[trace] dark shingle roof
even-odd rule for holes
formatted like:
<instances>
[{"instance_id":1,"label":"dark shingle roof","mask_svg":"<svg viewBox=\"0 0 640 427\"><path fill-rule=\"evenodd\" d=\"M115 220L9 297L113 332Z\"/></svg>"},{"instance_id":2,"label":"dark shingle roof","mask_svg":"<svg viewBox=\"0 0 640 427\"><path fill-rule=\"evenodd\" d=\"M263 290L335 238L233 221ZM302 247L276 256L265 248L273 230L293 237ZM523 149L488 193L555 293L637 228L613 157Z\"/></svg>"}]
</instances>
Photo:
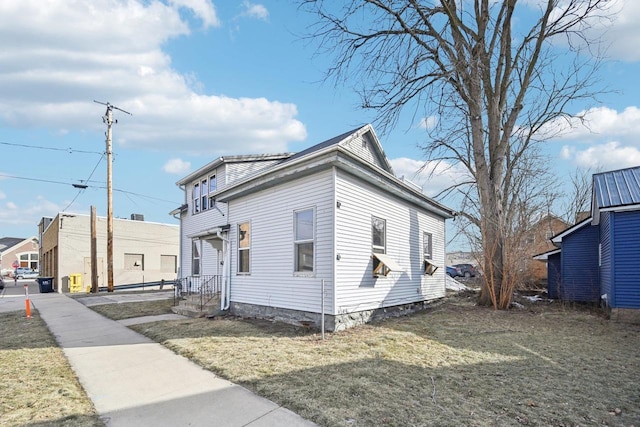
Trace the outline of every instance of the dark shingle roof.
<instances>
[{"instance_id":1,"label":"dark shingle roof","mask_svg":"<svg viewBox=\"0 0 640 427\"><path fill-rule=\"evenodd\" d=\"M3 237L5 238L0 238L0 251L3 251L16 245L20 243L26 239L24 238Z\"/></svg>"},{"instance_id":2,"label":"dark shingle roof","mask_svg":"<svg viewBox=\"0 0 640 427\"><path fill-rule=\"evenodd\" d=\"M299 152L288 158L281 162L288 162L307 155L309 154L337 144L350 135L355 133L365 125L363 125L353 130L349 131L317 144L304 150Z\"/></svg>"},{"instance_id":3,"label":"dark shingle roof","mask_svg":"<svg viewBox=\"0 0 640 427\"><path fill-rule=\"evenodd\" d=\"M597 203L597 208L599 209L630 205L636 204L640 204L640 166L636 167L600 173L593 175L593 189L595 197L594 201Z\"/></svg>"}]
</instances>

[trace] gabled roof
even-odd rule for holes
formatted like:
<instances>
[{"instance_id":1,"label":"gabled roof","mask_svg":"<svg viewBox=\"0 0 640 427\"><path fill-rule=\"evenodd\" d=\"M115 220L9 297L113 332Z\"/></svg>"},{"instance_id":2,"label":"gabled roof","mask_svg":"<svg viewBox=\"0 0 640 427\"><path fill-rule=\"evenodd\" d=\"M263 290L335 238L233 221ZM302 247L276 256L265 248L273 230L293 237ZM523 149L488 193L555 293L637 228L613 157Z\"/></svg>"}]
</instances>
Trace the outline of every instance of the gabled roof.
<instances>
[{"instance_id":1,"label":"gabled roof","mask_svg":"<svg viewBox=\"0 0 640 427\"><path fill-rule=\"evenodd\" d=\"M374 154L381 164L384 170L385 170L393 175L393 170L384 153L382 146L370 124L367 124L322 142L300 152L284 160L283 163L294 161L298 159L324 150L343 145L352 138L362 135L367 134L371 137L370 140L375 152Z\"/></svg>"},{"instance_id":2,"label":"gabled roof","mask_svg":"<svg viewBox=\"0 0 640 427\"><path fill-rule=\"evenodd\" d=\"M593 175L592 201L592 216L594 225L599 224L600 212L604 210L621 210L637 204L640 210L640 166L635 167L600 173Z\"/></svg>"},{"instance_id":3,"label":"gabled roof","mask_svg":"<svg viewBox=\"0 0 640 427\"><path fill-rule=\"evenodd\" d=\"M8 237L0 238L0 254L22 243L31 240L38 239L34 236L27 238L18 238Z\"/></svg>"},{"instance_id":4,"label":"gabled roof","mask_svg":"<svg viewBox=\"0 0 640 427\"><path fill-rule=\"evenodd\" d=\"M422 207L445 218L453 217L455 212L425 195L421 190L413 187L395 176L377 137L371 125L366 125L354 130L344 133L313 146L306 150L285 159L221 190L216 195L216 200L224 202L268 188L290 180L298 178L323 168L336 167L355 175L374 185ZM357 149L349 144L360 137L373 150L369 153L373 158L374 162L358 154Z\"/></svg>"},{"instance_id":5,"label":"gabled roof","mask_svg":"<svg viewBox=\"0 0 640 427\"><path fill-rule=\"evenodd\" d=\"M560 247L562 243L562 239L567 236L579 230L588 225L591 225L592 218L590 217L574 225L569 227L555 236L551 238L552 243L557 247Z\"/></svg>"},{"instance_id":6,"label":"gabled roof","mask_svg":"<svg viewBox=\"0 0 640 427\"><path fill-rule=\"evenodd\" d=\"M263 161L280 160L287 159L295 153L286 152L288 153L249 155L244 155L226 156L220 157L205 165L176 182L178 186L187 184L207 173L212 171L219 166L226 163L233 163L252 162Z\"/></svg>"},{"instance_id":7,"label":"gabled roof","mask_svg":"<svg viewBox=\"0 0 640 427\"><path fill-rule=\"evenodd\" d=\"M561 253L561 249L557 248L540 254L534 255L533 258L534 259L542 261L548 261L548 258L553 255Z\"/></svg>"},{"instance_id":8,"label":"gabled roof","mask_svg":"<svg viewBox=\"0 0 640 427\"><path fill-rule=\"evenodd\" d=\"M0 252L5 251L5 250L17 245L26 239L22 238L5 237L3 237L5 238L0 238Z\"/></svg>"}]
</instances>

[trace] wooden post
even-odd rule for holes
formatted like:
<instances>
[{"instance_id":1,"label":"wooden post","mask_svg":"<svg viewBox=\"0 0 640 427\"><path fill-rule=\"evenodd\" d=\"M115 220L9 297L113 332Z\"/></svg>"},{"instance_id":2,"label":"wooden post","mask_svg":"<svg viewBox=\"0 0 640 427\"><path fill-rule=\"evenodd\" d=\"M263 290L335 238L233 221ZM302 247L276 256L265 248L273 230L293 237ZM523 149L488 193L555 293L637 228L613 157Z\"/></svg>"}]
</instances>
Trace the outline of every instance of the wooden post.
<instances>
[{"instance_id":1,"label":"wooden post","mask_svg":"<svg viewBox=\"0 0 640 427\"><path fill-rule=\"evenodd\" d=\"M106 151L107 163L107 194L108 198L107 209L107 282L108 280L107 288L108 292L114 292L113 259L113 204L112 181L112 124L113 122L111 109L109 105L106 113L107 127Z\"/></svg>"},{"instance_id":2,"label":"wooden post","mask_svg":"<svg viewBox=\"0 0 640 427\"><path fill-rule=\"evenodd\" d=\"M98 280L97 257L97 248L96 213L96 207L91 205L91 281L92 285L91 290L92 293L98 293Z\"/></svg>"}]
</instances>

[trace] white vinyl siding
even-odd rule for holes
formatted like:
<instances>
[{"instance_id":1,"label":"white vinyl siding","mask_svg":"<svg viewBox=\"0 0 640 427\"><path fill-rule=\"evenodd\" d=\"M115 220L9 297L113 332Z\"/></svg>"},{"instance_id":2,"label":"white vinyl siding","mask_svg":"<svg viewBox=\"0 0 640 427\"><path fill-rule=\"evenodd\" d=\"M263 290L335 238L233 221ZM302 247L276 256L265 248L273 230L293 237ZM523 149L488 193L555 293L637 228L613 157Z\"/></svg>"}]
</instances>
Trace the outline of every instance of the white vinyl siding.
<instances>
[{"instance_id":1,"label":"white vinyl siding","mask_svg":"<svg viewBox=\"0 0 640 427\"><path fill-rule=\"evenodd\" d=\"M384 169L383 163L376 153L378 151L373 146L370 135L368 132L358 137L352 138L342 143L341 145L356 154L360 157L377 166Z\"/></svg>"},{"instance_id":2,"label":"white vinyl siding","mask_svg":"<svg viewBox=\"0 0 640 427\"><path fill-rule=\"evenodd\" d=\"M444 265L445 228L443 219L422 210L343 172L338 170L336 188L336 200L341 204L336 213L336 252L341 258L336 263L336 309L338 313L378 308L443 297L445 293L443 269L438 269L433 276L423 274L423 232L432 233L433 262L439 265ZM386 219L386 254L394 259L405 271L392 271L385 277L372 278L373 263L372 254L372 216Z\"/></svg>"},{"instance_id":3,"label":"white vinyl siding","mask_svg":"<svg viewBox=\"0 0 640 427\"><path fill-rule=\"evenodd\" d=\"M279 160L266 160L264 161L258 161L244 162L230 163L226 164L226 186L234 184L240 180L244 180L248 177L273 165L281 161Z\"/></svg>"},{"instance_id":4,"label":"white vinyl siding","mask_svg":"<svg viewBox=\"0 0 640 427\"><path fill-rule=\"evenodd\" d=\"M252 236L251 247L251 275L233 276L231 284L231 301L236 302L300 310L319 313L321 306L321 281L325 278L325 296L326 312L330 315L331 299L331 282L333 275L333 211L334 207L333 190L333 174L331 170L327 170L285 183L229 202L230 212L232 253L237 253L237 225L250 219ZM302 275L294 273L294 212L307 209L312 205L315 209L316 230L314 249L315 270ZM231 267L232 271L237 271L237 260L234 255Z\"/></svg>"}]
</instances>

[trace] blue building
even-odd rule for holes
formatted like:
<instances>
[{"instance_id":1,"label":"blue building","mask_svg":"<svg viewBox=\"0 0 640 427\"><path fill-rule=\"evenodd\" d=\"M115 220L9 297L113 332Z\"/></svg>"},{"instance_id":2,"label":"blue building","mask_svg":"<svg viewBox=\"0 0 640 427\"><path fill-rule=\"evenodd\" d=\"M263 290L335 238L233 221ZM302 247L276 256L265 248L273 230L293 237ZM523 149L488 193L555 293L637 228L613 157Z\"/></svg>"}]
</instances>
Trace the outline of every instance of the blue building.
<instances>
[{"instance_id":1,"label":"blue building","mask_svg":"<svg viewBox=\"0 0 640 427\"><path fill-rule=\"evenodd\" d=\"M550 297L570 301L601 302L614 312L629 309L640 309L640 204L640 166L631 168L593 174L591 217L565 230L551 239L555 246L560 248L534 257L547 262L548 276L548 292Z\"/></svg>"}]
</instances>

